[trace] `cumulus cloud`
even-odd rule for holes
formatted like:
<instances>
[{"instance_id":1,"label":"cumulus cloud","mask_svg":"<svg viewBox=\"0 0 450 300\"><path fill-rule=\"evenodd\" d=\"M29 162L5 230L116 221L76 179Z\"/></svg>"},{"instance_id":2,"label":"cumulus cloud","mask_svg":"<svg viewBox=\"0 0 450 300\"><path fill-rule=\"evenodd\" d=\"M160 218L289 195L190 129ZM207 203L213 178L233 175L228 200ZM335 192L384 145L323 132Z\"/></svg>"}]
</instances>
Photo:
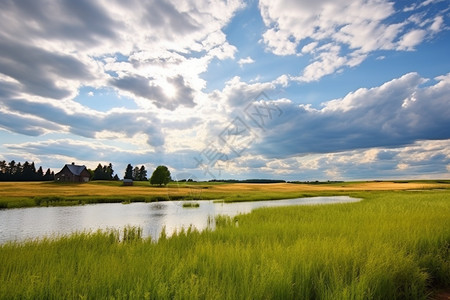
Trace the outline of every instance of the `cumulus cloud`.
<instances>
[{"instance_id":1,"label":"cumulus cloud","mask_svg":"<svg viewBox=\"0 0 450 300\"><path fill-rule=\"evenodd\" d=\"M259 82L261 77L249 84L236 76L225 82L224 87L210 92L205 92L207 81L201 77L212 61L231 59L241 66L255 62L255 55L235 58L238 49L228 41L224 29L236 13L246 5L241 0L213 1L118 1L60 1L48 0L41 3L26 1L2 1L0 19L0 128L10 132L39 137L32 142L0 145L13 158L19 152L24 157L58 160L58 164L76 159L96 164L98 160L127 161L137 164L160 161L179 170L186 168L192 172L195 168L193 157L237 116L243 116L249 103L278 105L283 114L266 128L259 140L248 147L248 152L228 164L227 174L256 170L269 177L277 167L280 176L293 174L300 169L308 170L310 176L356 176L358 166L352 167L352 159L371 166L380 162L380 168L419 171L439 163L448 166L448 153L420 140L447 139L449 105L446 97L450 90L450 75L439 76L432 85L423 86L425 80L414 72L374 88L357 90L342 98L326 102L320 110L307 105L299 106L287 99L255 99L262 93L273 94L277 88L288 88L290 80L309 82L360 64L376 50L411 51L423 42L446 28L446 10L435 16L430 8L436 1L403 7L395 3L375 0L345 1L260 1L259 7L266 29L262 36L262 45L276 55L296 55L311 60L298 77L282 75L272 82ZM85 94L95 101L94 89L112 91L122 101L135 101L137 109L115 108L103 113L81 105L75 97ZM431 147L429 160L419 155L419 147ZM54 134L64 139L41 141ZM408 153L421 158L416 161L407 158ZM88 93L81 92L80 87L87 87ZM348 167L350 172L342 172L342 167Z\"/></svg>"},{"instance_id":2,"label":"cumulus cloud","mask_svg":"<svg viewBox=\"0 0 450 300\"><path fill-rule=\"evenodd\" d=\"M61 130L64 128L62 127L42 119L31 116L25 116L21 114L8 112L0 108L0 127L1 127L9 131L18 133L30 136L36 136L44 134L51 131Z\"/></svg>"},{"instance_id":3,"label":"cumulus cloud","mask_svg":"<svg viewBox=\"0 0 450 300\"><path fill-rule=\"evenodd\" d=\"M99 142L85 141L77 141L70 139L62 139L60 140L50 140L38 142L30 142L19 144L5 144L6 148L11 150L28 152L34 155L42 155L47 156L56 155L68 157L76 157L80 160L85 161L92 161L96 162L101 161L118 161L123 160L124 156L129 156L134 157L133 162L136 163L137 161L146 162L155 153L150 151L134 150L126 150Z\"/></svg>"},{"instance_id":4,"label":"cumulus cloud","mask_svg":"<svg viewBox=\"0 0 450 300\"><path fill-rule=\"evenodd\" d=\"M225 83L225 87L220 91L216 90L210 94L210 98L223 104L228 109L232 109L236 107L241 108L246 105L253 100L257 96L263 92L274 90L279 83L275 80L274 82L255 83L249 84L243 82L239 76L235 76L230 80Z\"/></svg>"},{"instance_id":5,"label":"cumulus cloud","mask_svg":"<svg viewBox=\"0 0 450 300\"><path fill-rule=\"evenodd\" d=\"M397 10L393 2L373 0L306 1L283 0L279 1L262 0L259 4L262 17L267 28L262 40L265 44L268 50L277 55L293 55L310 54L312 62L304 69L301 75L292 79L305 82L315 81L346 67L354 67L364 61L370 53L379 50L413 50L427 37L441 30L444 22L443 17L433 15L427 11L416 14L423 6L414 6L406 9L410 18L400 15L406 11Z\"/></svg>"},{"instance_id":6,"label":"cumulus cloud","mask_svg":"<svg viewBox=\"0 0 450 300\"><path fill-rule=\"evenodd\" d=\"M407 179L434 178L444 178L448 177L447 169L450 163L450 140L441 140L439 141L419 141L407 146L384 148L360 149L331 153L320 153L316 154L276 158L246 153L227 162L222 170L222 178L275 178L289 180L311 181L318 180L347 180L364 179L371 180L376 179L403 178Z\"/></svg>"},{"instance_id":7,"label":"cumulus cloud","mask_svg":"<svg viewBox=\"0 0 450 300\"><path fill-rule=\"evenodd\" d=\"M406 50L413 50L415 46L416 46L421 43L423 39L426 34L426 30L413 30L404 35L401 39L399 43L399 49Z\"/></svg>"},{"instance_id":8,"label":"cumulus cloud","mask_svg":"<svg viewBox=\"0 0 450 300\"><path fill-rule=\"evenodd\" d=\"M450 75L440 76L434 85L421 87L426 80L422 78L416 73L410 73L379 86L369 89L362 88L350 93L344 97L324 103L322 109L315 109L308 106L286 102L279 104L284 113L282 118L278 119L278 124L271 125L269 132L256 146L256 152L266 154L272 157L280 157L288 155L299 155L311 153L327 153L374 147L398 147L408 145L420 140L429 140L450 139L450 134L446 128L450 128L450 103L448 97L450 86Z\"/></svg>"},{"instance_id":9,"label":"cumulus cloud","mask_svg":"<svg viewBox=\"0 0 450 300\"><path fill-rule=\"evenodd\" d=\"M197 104L196 99L205 95L202 91L206 84L199 74L206 71L211 60L234 58L236 48L228 42L222 30L237 11L245 6L242 1L236 0L208 2L204 1L129 1L125 4L121 1L47 1L40 3L26 1L5 1L0 12L0 111L1 116L0 127L8 131L33 136L57 132L89 138L103 137L114 139L108 132L115 132L124 139L139 135L147 136L147 145L152 149L164 147L166 128L162 128L160 115L181 121L189 118L193 111L186 113L185 109L193 109ZM118 97L124 96L137 104L137 110L114 109L104 113L90 109L74 101L81 87L105 88L114 91Z\"/></svg>"},{"instance_id":10,"label":"cumulus cloud","mask_svg":"<svg viewBox=\"0 0 450 300\"><path fill-rule=\"evenodd\" d=\"M243 65L247 64L251 64L255 62L250 56L249 56L245 58L241 58L238 62L238 63L242 69Z\"/></svg>"},{"instance_id":11,"label":"cumulus cloud","mask_svg":"<svg viewBox=\"0 0 450 300\"><path fill-rule=\"evenodd\" d=\"M205 85L199 77L213 58L225 59L234 57L236 48L228 43L222 29L238 9L244 6L240 1L217 1L209 5L200 1L171 2L151 1L130 1L125 4L121 1L74 1L48 1L38 4L32 1L5 1L0 12L0 67L1 73L17 81L16 89L20 90L25 96L35 96L60 100L74 98L79 87L89 85L96 87L114 85L119 93L130 94L145 98L149 94L158 108L175 109L178 105L193 106L195 94ZM165 86L160 86L160 82L172 84L180 96L169 101L162 91ZM118 53L122 60L113 59ZM191 57L194 53L198 57Z\"/></svg>"},{"instance_id":12,"label":"cumulus cloud","mask_svg":"<svg viewBox=\"0 0 450 300\"><path fill-rule=\"evenodd\" d=\"M80 136L90 138L95 138L97 133L107 130L114 132L122 133L127 136L133 136L139 133L145 133L148 139L147 142L149 146L158 148L164 146L164 136L161 131L160 120L148 112L143 111L139 112L131 110L112 110L106 113L102 113L91 110L90 111L79 105L74 105L70 102L64 103L50 103L47 101L30 101L23 99L13 98L11 99L0 99L0 111L3 117L0 125L12 132L20 133L28 135L40 135L49 132L53 132L57 131L71 133Z\"/></svg>"},{"instance_id":13,"label":"cumulus cloud","mask_svg":"<svg viewBox=\"0 0 450 300\"><path fill-rule=\"evenodd\" d=\"M25 93L53 99L61 99L75 94L78 85L76 81L83 82L94 78L89 67L80 60L74 55L54 52L34 46L32 46L6 38L2 38L0 42L0 69L2 74L14 79L17 83L16 88Z\"/></svg>"},{"instance_id":14,"label":"cumulus cloud","mask_svg":"<svg viewBox=\"0 0 450 300\"><path fill-rule=\"evenodd\" d=\"M128 76L120 78L113 78L110 80L110 84L122 90L129 91L136 97L140 97L151 101L158 107L166 108L171 110L176 109L180 104L189 107L194 106L194 90L187 85L182 76L177 76L173 78L167 78L167 82L171 85L166 88L171 90L165 91L161 86L153 84L151 79L150 79L137 75L135 76ZM174 95L170 95L171 91Z\"/></svg>"}]
</instances>

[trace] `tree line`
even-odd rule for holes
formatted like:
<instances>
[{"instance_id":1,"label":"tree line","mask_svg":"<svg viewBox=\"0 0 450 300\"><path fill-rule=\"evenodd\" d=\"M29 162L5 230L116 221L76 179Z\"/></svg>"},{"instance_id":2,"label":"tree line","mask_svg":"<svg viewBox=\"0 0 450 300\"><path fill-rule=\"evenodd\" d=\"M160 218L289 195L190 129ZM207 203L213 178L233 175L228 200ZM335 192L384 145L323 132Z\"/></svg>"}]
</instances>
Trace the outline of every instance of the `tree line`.
<instances>
[{"instance_id":1,"label":"tree line","mask_svg":"<svg viewBox=\"0 0 450 300\"><path fill-rule=\"evenodd\" d=\"M146 170L144 165L143 165L140 167L137 166L133 168L134 167L130 164L128 164L125 171L124 179L131 179L134 181L147 181L147 170Z\"/></svg>"},{"instance_id":2,"label":"tree line","mask_svg":"<svg viewBox=\"0 0 450 300\"><path fill-rule=\"evenodd\" d=\"M13 160L8 163L4 160L0 162L0 181L53 181L55 178L55 173L48 168L44 174L41 165L37 170L34 162L29 163L28 161L24 162L23 164L19 162L17 163ZM147 171L144 165L134 167L130 164L128 164L125 171L124 179L131 179L134 181L150 181L150 184L165 185L171 181L171 177L170 172L166 166L158 166L152 174L150 179L147 178ZM88 169L91 175L89 180L119 180L118 174L114 174L113 166L110 162L108 165L102 165L100 162L94 170Z\"/></svg>"},{"instance_id":3,"label":"tree line","mask_svg":"<svg viewBox=\"0 0 450 300\"><path fill-rule=\"evenodd\" d=\"M37 170L34 162L29 163L27 160L23 164L20 162L17 163L13 160L8 163L4 160L0 162L0 181L50 181L54 180L54 172L47 169L45 174L41 165Z\"/></svg>"},{"instance_id":4,"label":"tree line","mask_svg":"<svg viewBox=\"0 0 450 300\"><path fill-rule=\"evenodd\" d=\"M128 164L125 171L124 179L130 179L134 181L145 181L149 180L151 185L166 185L172 180L170 172L166 166L158 166L154 171L150 179L147 178L147 171L144 165L134 167L130 164ZM102 166L100 163L94 171L93 170L94 175L92 180L112 180L111 178L118 181L118 177L116 174L113 178L112 175L114 172L112 168L112 163L107 166Z\"/></svg>"},{"instance_id":5,"label":"tree line","mask_svg":"<svg viewBox=\"0 0 450 300\"><path fill-rule=\"evenodd\" d=\"M113 167L111 163L103 166L100 162L95 170L89 169L88 170L91 174L91 180L119 180L118 174L114 174ZM134 181L148 181L147 175L147 171L144 165L134 167L129 163L126 169L124 179L131 179Z\"/></svg>"},{"instance_id":6,"label":"tree line","mask_svg":"<svg viewBox=\"0 0 450 300\"><path fill-rule=\"evenodd\" d=\"M117 174L114 175L113 165L110 162L108 166L103 166L99 163L95 170L88 169L88 170L91 174L91 180L119 180L119 178Z\"/></svg>"}]
</instances>

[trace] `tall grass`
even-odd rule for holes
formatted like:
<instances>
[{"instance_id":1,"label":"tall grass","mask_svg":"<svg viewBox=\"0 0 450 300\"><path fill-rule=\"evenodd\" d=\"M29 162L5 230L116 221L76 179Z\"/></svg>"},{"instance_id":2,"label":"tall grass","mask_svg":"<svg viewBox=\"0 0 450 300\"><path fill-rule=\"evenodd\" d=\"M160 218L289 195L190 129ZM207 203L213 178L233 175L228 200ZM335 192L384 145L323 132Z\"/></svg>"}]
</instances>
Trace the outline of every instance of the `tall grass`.
<instances>
[{"instance_id":1,"label":"tall grass","mask_svg":"<svg viewBox=\"0 0 450 300\"><path fill-rule=\"evenodd\" d=\"M129 228L121 235L116 231L74 234L70 236L22 243L10 243L0 246L0 299L7 299L198 299L425 299L432 289L450 286L449 246L450 242L450 212L449 193L445 191L426 191L422 192L362 192L357 195L366 199L362 202L343 204L270 208L262 208L250 214L238 216L232 219L224 217L217 218L215 230L208 230L200 233L190 228L169 238L163 236L156 244L149 239L142 239L137 228Z\"/></svg>"},{"instance_id":2,"label":"tall grass","mask_svg":"<svg viewBox=\"0 0 450 300\"><path fill-rule=\"evenodd\" d=\"M79 205L92 203L143 202L173 200L211 200L220 199L226 202L257 200L268 200L343 194L353 191L388 190L403 190L412 189L416 190L441 188L450 190L450 181L441 180L436 181L386 182L351 182L308 184L298 184L280 183L272 184L230 183L203 182L171 183L164 187L158 187L150 186L148 182L135 182L133 186L124 186L118 181L97 181L81 184L53 182L0 182L0 209L22 207L41 206Z\"/></svg>"}]
</instances>

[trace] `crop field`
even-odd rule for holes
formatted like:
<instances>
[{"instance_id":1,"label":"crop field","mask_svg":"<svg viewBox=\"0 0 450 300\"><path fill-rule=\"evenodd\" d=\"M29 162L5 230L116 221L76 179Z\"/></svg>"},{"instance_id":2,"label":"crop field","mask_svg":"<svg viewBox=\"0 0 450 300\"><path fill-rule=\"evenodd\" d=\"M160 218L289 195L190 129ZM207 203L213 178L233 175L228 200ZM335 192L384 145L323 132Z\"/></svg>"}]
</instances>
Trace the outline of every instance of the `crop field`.
<instances>
[{"instance_id":1,"label":"crop field","mask_svg":"<svg viewBox=\"0 0 450 300\"><path fill-rule=\"evenodd\" d=\"M432 299L447 291L450 284L450 195L447 183L425 182L406 183L349 183L322 185L285 184L265 185L209 185L205 194L247 198L269 193L285 195L308 193L337 193L362 198L361 202L328 205L264 208L234 218L224 217L216 219L216 229L199 232L192 229L168 237L163 233L157 242L142 238L140 228L128 228L123 234L115 230L90 233L80 233L62 237L0 245L0 299ZM89 193L100 192L95 184L83 185ZM145 190L149 193L159 189L147 187L132 187L137 191ZM62 190L66 189L69 195L75 195L73 187L57 186ZM126 189L118 186L117 190Z\"/></svg>"},{"instance_id":2,"label":"crop field","mask_svg":"<svg viewBox=\"0 0 450 300\"><path fill-rule=\"evenodd\" d=\"M189 183L178 183L174 182L164 187L150 186L148 182L135 182L134 186L123 186L121 182L107 181L97 181L81 184L73 184L49 182L0 182L0 208L8 208L40 206L74 205L94 203L119 202L147 202L184 199L188 200L197 199L211 200L216 199L227 201L265 200L325 195L346 195L350 192L361 191L403 190L446 189L450 188L450 180L443 180L439 181L422 181L368 182L312 183L299 184L285 183L262 184L246 183L219 183L211 182Z\"/></svg>"}]
</instances>

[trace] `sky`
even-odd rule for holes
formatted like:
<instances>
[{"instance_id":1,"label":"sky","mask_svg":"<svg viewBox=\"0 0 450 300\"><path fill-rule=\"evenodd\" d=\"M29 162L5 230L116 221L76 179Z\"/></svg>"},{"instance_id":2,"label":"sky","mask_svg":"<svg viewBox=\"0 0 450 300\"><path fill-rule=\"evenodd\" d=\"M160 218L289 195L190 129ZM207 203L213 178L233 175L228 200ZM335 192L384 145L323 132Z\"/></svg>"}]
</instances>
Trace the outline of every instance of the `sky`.
<instances>
[{"instance_id":1,"label":"sky","mask_svg":"<svg viewBox=\"0 0 450 300\"><path fill-rule=\"evenodd\" d=\"M57 172L67 163L75 162L93 169L99 164L111 164L121 179L128 163L137 166L145 165L150 174L159 165L167 165L175 180L191 178L198 180L263 178L306 181L327 180L450 179L450 0L403 1L367 0L307 0L213 1L191 0L170 1L70 0L0 0L0 160L30 161Z\"/></svg>"}]
</instances>

